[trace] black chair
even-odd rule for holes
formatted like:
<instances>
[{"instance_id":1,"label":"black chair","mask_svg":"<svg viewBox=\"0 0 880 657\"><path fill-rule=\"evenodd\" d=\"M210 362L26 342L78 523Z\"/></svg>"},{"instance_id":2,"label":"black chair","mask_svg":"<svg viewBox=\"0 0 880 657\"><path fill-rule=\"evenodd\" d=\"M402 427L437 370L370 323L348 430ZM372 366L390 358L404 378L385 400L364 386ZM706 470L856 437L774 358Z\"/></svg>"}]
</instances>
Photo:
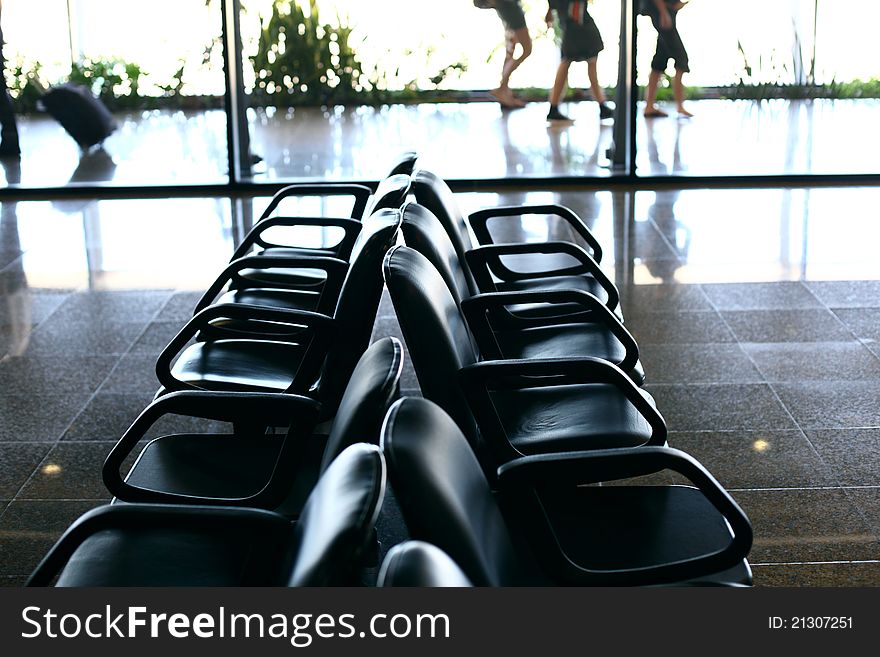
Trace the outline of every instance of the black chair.
<instances>
[{"instance_id":1,"label":"black chair","mask_svg":"<svg viewBox=\"0 0 880 657\"><path fill-rule=\"evenodd\" d=\"M619 319L595 296L580 290L556 290L517 292L501 292L472 295L468 286L466 273L446 232L436 218L427 208L411 203L404 206L402 217L402 233L405 243L427 258L443 278L467 320L480 352L488 359L522 359L585 356L597 357L615 363L639 385L644 384L645 374L639 359L638 345ZM562 304L566 310L554 318L549 311L540 317L523 317L515 308L540 303L551 305ZM576 318L570 309L576 303L581 309Z\"/></svg>"},{"instance_id":2,"label":"black chair","mask_svg":"<svg viewBox=\"0 0 880 657\"><path fill-rule=\"evenodd\" d=\"M487 474L492 476L498 464L527 454L665 444L667 429L649 394L638 388L617 366L597 358L574 358L492 361L481 362L466 323L442 277L426 258L411 248L400 245L387 254L384 266L386 282L423 395L441 406L461 427L486 465Z\"/></svg>"},{"instance_id":3,"label":"black chair","mask_svg":"<svg viewBox=\"0 0 880 657\"><path fill-rule=\"evenodd\" d=\"M264 510L223 507L148 505L108 505L91 510L74 523L44 558L28 581L28 586L49 586L57 576L57 586L93 587L98 586L320 586L357 584L364 554L371 545L374 525L382 504L385 485L385 464L380 450L374 445L356 444L345 450L325 471L308 500L298 521L294 524L279 514Z\"/></svg>"},{"instance_id":4,"label":"black chair","mask_svg":"<svg viewBox=\"0 0 880 657\"><path fill-rule=\"evenodd\" d=\"M156 365L157 376L164 392L188 389L302 393L322 403L322 418L332 417L357 362L369 344L383 289L381 265L383 255L397 241L400 219L400 210L383 210L370 218L346 276L332 317L308 311L234 303L209 306L193 317L161 353ZM197 335L202 340L186 346Z\"/></svg>"},{"instance_id":5,"label":"black chair","mask_svg":"<svg viewBox=\"0 0 880 657\"><path fill-rule=\"evenodd\" d=\"M372 344L361 357L346 388L328 435L314 434L318 413L317 403L306 398L280 394L250 393L217 393L186 391L166 395L153 402L135 421L110 452L104 464L103 479L109 491L120 501L135 502L232 505L273 509L294 518L320 475L347 446L360 442L377 444L387 408L398 395L403 359L402 344L395 338L385 337ZM174 433L151 440L142 450L124 480L119 472L127 457L154 425L169 414L212 420L223 420L246 428L242 433ZM284 434L277 435L246 431L256 419L264 426L289 427Z\"/></svg>"},{"instance_id":6,"label":"black chair","mask_svg":"<svg viewBox=\"0 0 880 657\"><path fill-rule=\"evenodd\" d=\"M392 405L383 430L382 445L389 468L389 477L411 537L432 543L447 553L476 586L506 586L540 584L589 585L660 585L701 581L719 584L751 582L751 573L746 559L752 542L751 524L735 502L697 461L680 451L661 447L591 451L525 457L503 465L498 472L499 505L468 443L451 418L429 400L406 397ZM692 481L693 486L590 485L636 477L666 469L674 471Z\"/></svg>"},{"instance_id":7,"label":"black chair","mask_svg":"<svg viewBox=\"0 0 880 657\"><path fill-rule=\"evenodd\" d=\"M381 566L377 581L377 587L472 587L471 582L454 561L439 548L423 541L407 541L393 547L387 554Z\"/></svg>"},{"instance_id":8,"label":"black chair","mask_svg":"<svg viewBox=\"0 0 880 657\"><path fill-rule=\"evenodd\" d=\"M481 210L465 219L448 185L436 175L424 170L417 170L412 179L412 192L418 203L432 212L440 221L453 244L460 261L466 265L465 278L471 293L504 291L565 290L575 289L590 293L607 305L610 310L621 316L619 292L599 266L603 248L587 227L570 209L556 205L504 207ZM569 241L554 241L539 243L517 243L493 244L488 226L491 218L517 218L527 214L555 215L565 220L591 251ZM527 263L516 270L505 264L504 258L525 258ZM540 307L522 307L519 312L541 314L546 310ZM475 249L471 239L468 223L481 246Z\"/></svg>"}]
</instances>

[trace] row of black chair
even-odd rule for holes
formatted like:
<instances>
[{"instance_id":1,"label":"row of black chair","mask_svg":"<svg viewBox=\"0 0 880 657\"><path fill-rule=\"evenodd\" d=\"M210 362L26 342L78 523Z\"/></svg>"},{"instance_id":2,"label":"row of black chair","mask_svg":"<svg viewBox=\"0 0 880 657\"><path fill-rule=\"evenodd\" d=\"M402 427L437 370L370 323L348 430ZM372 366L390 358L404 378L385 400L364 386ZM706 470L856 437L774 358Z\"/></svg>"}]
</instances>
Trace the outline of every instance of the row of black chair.
<instances>
[{"instance_id":1,"label":"row of black chair","mask_svg":"<svg viewBox=\"0 0 880 657\"><path fill-rule=\"evenodd\" d=\"M156 366L163 390L112 451L103 472L109 489L121 500L139 503L132 522L118 506L99 511L66 534L34 575L33 583L47 583L63 568L59 584L228 582L229 572L243 573L239 583L303 583L294 563L319 560L311 546L331 545L341 526L325 523L324 515L350 519L354 499L373 520L382 502L377 465L372 489L344 493L345 485L364 486L369 478L356 473L329 475L335 469L370 470L359 464L376 452L354 443L379 441L378 425L397 391L402 356L400 344L389 337L366 349L385 278L425 399L400 400L387 415L381 443L411 536L438 544L458 562L459 570L434 548L416 543L391 551L378 579L386 583L452 584L506 585L528 583L594 584L749 583L750 525L732 499L692 458L663 446L667 429L650 396L636 385L644 381L636 344L620 321L619 296L586 249L496 244L469 250L453 233L466 227L449 188L437 177L422 171L392 175L378 187L394 193L373 195L373 213L349 225L340 243L311 250L267 241L267 228L331 225L329 221L270 215L296 188L283 189L237 251L237 257L205 294L194 317L164 351ZM199 530L187 539L188 517L202 510L142 506L145 502L216 505L207 517L223 517L218 505L258 506L283 512L264 522L288 528L265 543L266 558L285 565L271 573L234 567L239 552L219 550L216 579L206 572L194 581L179 568L154 563L143 573L127 572L125 562L153 540L173 560L177 543L195 561L213 542ZM233 434L167 435L148 444L125 479L119 466L155 421L169 412L232 422ZM697 487L595 485L666 469L681 473ZM536 205L519 211L562 215L598 258L602 247L570 210ZM552 264L523 275L501 264L504 255L548 256ZM471 215L473 233L488 233L489 218L517 216L516 210L505 208ZM343 548L350 563L361 564L368 549L365 530ZM314 436L317 419L335 418L327 442ZM438 213L404 199L409 191L433 204ZM556 253L580 258L575 267L555 265ZM484 277L497 291L482 294L470 283ZM370 202L360 195L352 214L363 212ZM247 509L228 510L245 525ZM118 563L123 564L102 572L94 563ZM401 225L406 246L394 246ZM96 544L95 533L118 537ZM316 538L277 539L286 534Z\"/></svg>"}]
</instances>

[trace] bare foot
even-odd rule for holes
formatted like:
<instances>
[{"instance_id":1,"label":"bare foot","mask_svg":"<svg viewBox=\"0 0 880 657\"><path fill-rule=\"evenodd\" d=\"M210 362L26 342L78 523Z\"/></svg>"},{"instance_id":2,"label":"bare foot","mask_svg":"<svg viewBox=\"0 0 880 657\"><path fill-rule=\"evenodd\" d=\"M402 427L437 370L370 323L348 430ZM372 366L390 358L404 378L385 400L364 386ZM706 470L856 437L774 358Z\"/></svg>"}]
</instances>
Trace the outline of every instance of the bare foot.
<instances>
[{"instance_id":1,"label":"bare foot","mask_svg":"<svg viewBox=\"0 0 880 657\"><path fill-rule=\"evenodd\" d=\"M489 94L495 98L504 108L516 108L524 106L517 103L517 99L513 95L512 91L508 88L499 88L489 91Z\"/></svg>"},{"instance_id":2,"label":"bare foot","mask_svg":"<svg viewBox=\"0 0 880 657\"><path fill-rule=\"evenodd\" d=\"M644 114L645 118L652 118L665 117L669 115L666 112L654 106L646 108Z\"/></svg>"},{"instance_id":3,"label":"bare foot","mask_svg":"<svg viewBox=\"0 0 880 657\"><path fill-rule=\"evenodd\" d=\"M694 115L686 109L683 107L678 107L677 109L679 117L684 118L692 118Z\"/></svg>"}]
</instances>

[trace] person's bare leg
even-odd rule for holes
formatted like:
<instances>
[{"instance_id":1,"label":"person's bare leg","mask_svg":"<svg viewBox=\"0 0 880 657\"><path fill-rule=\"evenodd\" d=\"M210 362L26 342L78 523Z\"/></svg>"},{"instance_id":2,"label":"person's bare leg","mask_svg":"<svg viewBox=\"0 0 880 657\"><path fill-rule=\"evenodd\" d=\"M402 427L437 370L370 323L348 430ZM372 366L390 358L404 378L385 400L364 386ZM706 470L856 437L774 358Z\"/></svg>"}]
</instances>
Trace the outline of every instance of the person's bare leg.
<instances>
[{"instance_id":1,"label":"person's bare leg","mask_svg":"<svg viewBox=\"0 0 880 657\"><path fill-rule=\"evenodd\" d=\"M509 86L510 76L532 52L532 42L527 28L506 32L506 49L501 78L498 88L490 92L494 96L504 105L511 106L523 106L524 102L517 100ZM520 55L516 56L516 45L520 45Z\"/></svg>"},{"instance_id":2,"label":"person's bare leg","mask_svg":"<svg viewBox=\"0 0 880 657\"><path fill-rule=\"evenodd\" d=\"M683 82L684 71L677 68L673 81L673 89L677 110L680 116L688 118L692 117L694 115L684 107L685 95L685 88Z\"/></svg>"},{"instance_id":3,"label":"person's bare leg","mask_svg":"<svg viewBox=\"0 0 880 657\"><path fill-rule=\"evenodd\" d=\"M645 95L646 106L645 109L645 116L649 117L666 116L666 113L656 107L656 98L657 90L661 76L663 75L663 71L657 71L652 69L649 77Z\"/></svg>"},{"instance_id":4,"label":"person's bare leg","mask_svg":"<svg viewBox=\"0 0 880 657\"><path fill-rule=\"evenodd\" d=\"M557 69L555 80L550 92L549 99L551 106L558 106L566 88L571 61L566 59L562 59Z\"/></svg>"},{"instance_id":5,"label":"person's bare leg","mask_svg":"<svg viewBox=\"0 0 880 657\"><path fill-rule=\"evenodd\" d=\"M588 69L588 77L590 82L593 98L600 104L604 104L606 101L604 91L598 81L597 68L597 58L593 58L587 61Z\"/></svg>"}]
</instances>

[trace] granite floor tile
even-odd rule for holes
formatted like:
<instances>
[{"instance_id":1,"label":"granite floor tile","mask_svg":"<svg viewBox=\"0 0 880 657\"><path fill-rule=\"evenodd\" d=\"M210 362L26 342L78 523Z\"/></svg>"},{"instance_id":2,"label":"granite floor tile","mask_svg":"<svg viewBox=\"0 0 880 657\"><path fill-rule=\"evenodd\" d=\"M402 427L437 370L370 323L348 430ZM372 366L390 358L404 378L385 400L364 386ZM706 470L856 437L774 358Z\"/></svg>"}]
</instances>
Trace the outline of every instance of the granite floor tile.
<instances>
[{"instance_id":1,"label":"granite floor tile","mask_svg":"<svg viewBox=\"0 0 880 657\"><path fill-rule=\"evenodd\" d=\"M52 445L45 443L1 443L0 448L0 496L4 499L13 499L49 451Z\"/></svg>"},{"instance_id":2,"label":"granite floor tile","mask_svg":"<svg viewBox=\"0 0 880 657\"><path fill-rule=\"evenodd\" d=\"M66 441L103 441L118 440L142 410L148 405L152 398L151 394L139 393L111 393L99 392L89 402L70 424L62 439Z\"/></svg>"},{"instance_id":3,"label":"granite floor tile","mask_svg":"<svg viewBox=\"0 0 880 657\"><path fill-rule=\"evenodd\" d=\"M630 285L620 289L621 301L624 311L644 312L712 311L712 306L699 285L685 285L660 284L656 285Z\"/></svg>"},{"instance_id":4,"label":"granite floor tile","mask_svg":"<svg viewBox=\"0 0 880 657\"><path fill-rule=\"evenodd\" d=\"M763 381L761 375L738 345L726 344L654 345L650 343L639 350L649 383L757 383Z\"/></svg>"},{"instance_id":5,"label":"granite floor tile","mask_svg":"<svg viewBox=\"0 0 880 657\"><path fill-rule=\"evenodd\" d=\"M876 429L840 429L808 430L804 432L826 464L827 462L842 486L880 486L880 428Z\"/></svg>"},{"instance_id":6,"label":"granite floor tile","mask_svg":"<svg viewBox=\"0 0 880 657\"><path fill-rule=\"evenodd\" d=\"M72 355L70 356L27 356L0 362L0 380L3 384L0 395L25 391L33 391L43 394L86 394L95 391L105 379L118 359L118 356L94 356Z\"/></svg>"},{"instance_id":7,"label":"granite floor tile","mask_svg":"<svg viewBox=\"0 0 880 657\"><path fill-rule=\"evenodd\" d=\"M880 342L880 308L833 308L832 310L836 315L852 332L856 337L875 342Z\"/></svg>"},{"instance_id":8,"label":"granite floor tile","mask_svg":"<svg viewBox=\"0 0 880 657\"><path fill-rule=\"evenodd\" d=\"M102 393L122 393L148 395L152 398L160 386L155 370L156 358L150 354L127 354L120 359L99 390Z\"/></svg>"},{"instance_id":9,"label":"granite floor tile","mask_svg":"<svg viewBox=\"0 0 880 657\"><path fill-rule=\"evenodd\" d=\"M0 442L27 442L44 441L53 442L57 441L73 419L89 400L89 395L76 393L51 395L21 392L23 393L0 395Z\"/></svg>"},{"instance_id":10,"label":"granite floor tile","mask_svg":"<svg viewBox=\"0 0 880 657\"><path fill-rule=\"evenodd\" d=\"M7 588L23 588L29 577L24 576L0 576L0 587Z\"/></svg>"},{"instance_id":11,"label":"granite floor tile","mask_svg":"<svg viewBox=\"0 0 880 657\"><path fill-rule=\"evenodd\" d=\"M727 384L681 385L653 384L645 387L656 399L658 409L665 418L670 431L735 430L785 430L797 428L768 386L763 384Z\"/></svg>"},{"instance_id":12,"label":"granite floor tile","mask_svg":"<svg viewBox=\"0 0 880 657\"><path fill-rule=\"evenodd\" d=\"M880 358L880 342L874 342L866 341L862 343L878 358Z\"/></svg>"},{"instance_id":13,"label":"granite floor tile","mask_svg":"<svg viewBox=\"0 0 880 657\"><path fill-rule=\"evenodd\" d=\"M826 305L834 308L857 307L869 307L880 308L880 280L866 280L864 281L817 281L807 282L806 285L819 300Z\"/></svg>"},{"instance_id":14,"label":"granite floor tile","mask_svg":"<svg viewBox=\"0 0 880 657\"><path fill-rule=\"evenodd\" d=\"M745 343L741 346L754 362L767 381L774 382L831 381L880 380L880 362L864 345L857 341L845 342L785 343Z\"/></svg>"},{"instance_id":15,"label":"granite floor tile","mask_svg":"<svg viewBox=\"0 0 880 657\"><path fill-rule=\"evenodd\" d=\"M880 487L867 487L863 488L845 488L846 495L859 510L865 518L870 527L876 532L880 533ZM880 554L876 557L880 561Z\"/></svg>"},{"instance_id":16,"label":"granite floor tile","mask_svg":"<svg viewBox=\"0 0 880 657\"><path fill-rule=\"evenodd\" d=\"M46 292L32 290L28 288L24 292L23 300L21 305L14 305L7 303L0 303L0 328L25 323L33 326L37 326L48 318L68 297L71 293L70 291Z\"/></svg>"},{"instance_id":17,"label":"granite floor tile","mask_svg":"<svg viewBox=\"0 0 880 657\"><path fill-rule=\"evenodd\" d=\"M880 542L876 533L867 523L857 508L841 489L798 489L784 490L734 491L732 495L750 518L754 529L754 541L749 560L754 563L777 563L796 562L874 560L880 555Z\"/></svg>"},{"instance_id":18,"label":"granite floor tile","mask_svg":"<svg viewBox=\"0 0 880 657\"><path fill-rule=\"evenodd\" d=\"M176 335L184 325L184 322L172 321L167 322L151 322L137 339L131 348L129 353L136 354L148 354L156 358L161 352Z\"/></svg>"},{"instance_id":19,"label":"granite floor tile","mask_svg":"<svg viewBox=\"0 0 880 657\"><path fill-rule=\"evenodd\" d=\"M122 321L133 322L141 321L145 323L153 319L171 296L171 291L159 290L139 290L137 291L99 291L83 292L71 295L52 315L52 319L69 325L82 323L97 325Z\"/></svg>"},{"instance_id":20,"label":"granite floor tile","mask_svg":"<svg viewBox=\"0 0 880 657\"><path fill-rule=\"evenodd\" d=\"M626 314L625 323L640 345L656 344L731 343L735 341L734 336L718 314L714 311L702 312L688 312L679 313L661 312L630 312Z\"/></svg>"},{"instance_id":21,"label":"granite floor tile","mask_svg":"<svg viewBox=\"0 0 880 657\"><path fill-rule=\"evenodd\" d=\"M162 322L178 322L182 325L193 316L194 308L203 295L205 290L199 291L178 291L171 295L155 317L153 321Z\"/></svg>"},{"instance_id":22,"label":"granite floor tile","mask_svg":"<svg viewBox=\"0 0 880 657\"><path fill-rule=\"evenodd\" d=\"M821 304L806 286L799 282L784 281L771 283L738 283L704 284L703 290L716 309L724 311L737 310L763 310L820 308Z\"/></svg>"},{"instance_id":23,"label":"granite floor tile","mask_svg":"<svg viewBox=\"0 0 880 657\"><path fill-rule=\"evenodd\" d=\"M19 493L17 500L98 500L109 501L110 495L104 486L100 474L104 460L116 441L83 443L65 442L56 444L48 453Z\"/></svg>"},{"instance_id":24,"label":"granite floor tile","mask_svg":"<svg viewBox=\"0 0 880 657\"><path fill-rule=\"evenodd\" d=\"M851 341L854 337L851 331L833 314L828 309L804 309L800 310L765 310L743 311L725 311L720 314L740 342L749 343L816 342L842 342Z\"/></svg>"},{"instance_id":25,"label":"granite floor tile","mask_svg":"<svg viewBox=\"0 0 880 657\"><path fill-rule=\"evenodd\" d=\"M101 503L97 501L13 501L0 520L0 576L15 577L28 576L68 526L82 514Z\"/></svg>"},{"instance_id":26,"label":"granite floor tile","mask_svg":"<svg viewBox=\"0 0 880 657\"><path fill-rule=\"evenodd\" d=\"M873 562L852 562L834 563L753 565L754 583L756 587L880 587L880 562Z\"/></svg>"},{"instance_id":27,"label":"granite floor tile","mask_svg":"<svg viewBox=\"0 0 880 657\"><path fill-rule=\"evenodd\" d=\"M122 354L129 350L146 326L143 322L107 322L99 324L82 323L69 325L50 318L32 333L28 347L28 355L46 356L76 354L85 355L101 355Z\"/></svg>"},{"instance_id":28,"label":"granite floor tile","mask_svg":"<svg viewBox=\"0 0 880 657\"><path fill-rule=\"evenodd\" d=\"M880 382L837 382L778 383L773 385L784 405L803 429L816 428L843 428L880 427Z\"/></svg>"},{"instance_id":29,"label":"granite floor tile","mask_svg":"<svg viewBox=\"0 0 880 657\"><path fill-rule=\"evenodd\" d=\"M830 470L800 431L743 431L721 432L708 431L695 433L673 432L669 435L669 446L685 451L703 464L724 487L740 489L755 488L788 488L833 486L838 483Z\"/></svg>"}]
</instances>

